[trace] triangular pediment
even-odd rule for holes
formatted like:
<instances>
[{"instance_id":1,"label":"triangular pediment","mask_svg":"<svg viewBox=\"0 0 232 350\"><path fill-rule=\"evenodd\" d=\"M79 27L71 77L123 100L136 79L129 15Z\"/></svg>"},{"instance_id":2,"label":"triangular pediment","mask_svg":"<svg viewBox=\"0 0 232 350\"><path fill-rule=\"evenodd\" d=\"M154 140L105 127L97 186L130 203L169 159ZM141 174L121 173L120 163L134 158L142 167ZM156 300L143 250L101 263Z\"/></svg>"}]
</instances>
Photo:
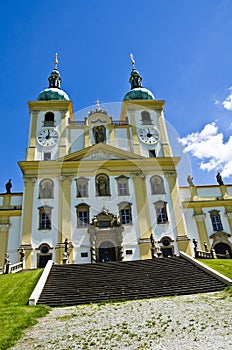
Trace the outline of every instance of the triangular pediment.
<instances>
[{"instance_id":1,"label":"triangular pediment","mask_svg":"<svg viewBox=\"0 0 232 350\"><path fill-rule=\"evenodd\" d=\"M105 144L97 144L92 146L91 146L79 151L74 152L70 154L59 160L63 162L78 161L86 161L107 160L120 160L137 159L141 159L145 158L141 156L128 151L122 150L112 146Z\"/></svg>"}]
</instances>

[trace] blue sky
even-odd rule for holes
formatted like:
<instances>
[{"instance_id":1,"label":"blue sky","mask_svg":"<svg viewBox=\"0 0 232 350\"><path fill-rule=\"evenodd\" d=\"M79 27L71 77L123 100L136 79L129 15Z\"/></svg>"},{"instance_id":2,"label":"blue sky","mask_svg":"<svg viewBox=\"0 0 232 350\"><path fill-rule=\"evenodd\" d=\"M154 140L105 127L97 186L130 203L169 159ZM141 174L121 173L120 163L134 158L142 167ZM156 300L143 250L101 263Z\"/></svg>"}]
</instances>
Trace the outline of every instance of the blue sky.
<instances>
[{"instance_id":1,"label":"blue sky","mask_svg":"<svg viewBox=\"0 0 232 350\"><path fill-rule=\"evenodd\" d=\"M129 78L131 67L129 56L131 51L135 54L136 66L143 78L143 86L149 88L157 99L165 99L165 117L178 134L191 160L194 184L216 184L215 175L218 170L223 173L225 183L232 183L232 142L230 138L232 127L232 103L230 99L232 82L232 48L231 44L232 30L231 22L232 0L163 0L123 1L89 0L44 1L15 0L1 3L0 37L1 96L0 100L1 128L0 146L2 151L1 156L0 193L5 191L5 184L11 177L13 184L13 191L23 191L22 175L17 165L17 161L24 160L28 139L29 117L27 101L36 99L40 91L48 86L47 79L52 69L55 51L59 53L59 68L63 82L62 87L69 95L73 102L74 112L89 106L98 98L104 103L111 102L120 102L129 88Z\"/></svg>"}]
</instances>

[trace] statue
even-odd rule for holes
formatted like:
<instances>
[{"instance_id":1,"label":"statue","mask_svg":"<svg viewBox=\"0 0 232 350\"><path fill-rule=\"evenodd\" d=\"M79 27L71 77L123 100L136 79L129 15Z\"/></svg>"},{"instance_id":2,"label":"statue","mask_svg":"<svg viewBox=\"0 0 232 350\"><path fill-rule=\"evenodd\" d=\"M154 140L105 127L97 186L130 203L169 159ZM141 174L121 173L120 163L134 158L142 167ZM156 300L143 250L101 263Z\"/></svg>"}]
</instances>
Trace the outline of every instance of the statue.
<instances>
[{"instance_id":1,"label":"statue","mask_svg":"<svg viewBox=\"0 0 232 350\"><path fill-rule=\"evenodd\" d=\"M223 182L221 174L218 172L217 176L216 174L216 179L219 185L219 186L224 185L224 182Z\"/></svg>"},{"instance_id":2,"label":"statue","mask_svg":"<svg viewBox=\"0 0 232 350\"><path fill-rule=\"evenodd\" d=\"M19 253L20 255L20 262L23 262L24 260L25 254L25 252L24 248L22 248Z\"/></svg>"},{"instance_id":3,"label":"statue","mask_svg":"<svg viewBox=\"0 0 232 350\"><path fill-rule=\"evenodd\" d=\"M194 186L193 179L194 178L190 176L192 175L188 174L187 179L187 181L190 186Z\"/></svg>"},{"instance_id":4,"label":"statue","mask_svg":"<svg viewBox=\"0 0 232 350\"><path fill-rule=\"evenodd\" d=\"M108 186L108 180L106 176L105 175L101 175L97 177L96 176L96 180L97 192L99 196L105 196L109 195Z\"/></svg>"},{"instance_id":5,"label":"statue","mask_svg":"<svg viewBox=\"0 0 232 350\"><path fill-rule=\"evenodd\" d=\"M96 215L95 214L92 220L92 225L95 227L97 227L98 223L98 219Z\"/></svg>"},{"instance_id":6,"label":"statue","mask_svg":"<svg viewBox=\"0 0 232 350\"><path fill-rule=\"evenodd\" d=\"M6 189L6 193L9 193L7 194L11 193L12 183L11 184L11 179L8 179L10 180L6 183L5 187Z\"/></svg>"},{"instance_id":7,"label":"statue","mask_svg":"<svg viewBox=\"0 0 232 350\"><path fill-rule=\"evenodd\" d=\"M68 253L68 249L69 245L68 239L66 238L64 243L65 247L65 248L64 252L67 253Z\"/></svg>"},{"instance_id":8,"label":"statue","mask_svg":"<svg viewBox=\"0 0 232 350\"><path fill-rule=\"evenodd\" d=\"M120 216L118 215L114 215L112 219L111 225L112 227L116 227L120 226Z\"/></svg>"},{"instance_id":9,"label":"statue","mask_svg":"<svg viewBox=\"0 0 232 350\"><path fill-rule=\"evenodd\" d=\"M204 244L205 252L208 252L208 249L207 244L204 240L203 246Z\"/></svg>"},{"instance_id":10,"label":"statue","mask_svg":"<svg viewBox=\"0 0 232 350\"><path fill-rule=\"evenodd\" d=\"M197 244L198 246L198 241L195 239L193 239L194 248L195 258L198 258L198 249Z\"/></svg>"},{"instance_id":11,"label":"statue","mask_svg":"<svg viewBox=\"0 0 232 350\"><path fill-rule=\"evenodd\" d=\"M150 236L150 241L153 248L154 248L155 245L154 236L152 232Z\"/></svg>"},{"instance_id":12,"label":"statue","mask_svg":"<svg viewBox=\"0 0 232 350\"><path fill-rule=\"evenodd\" d=\"M97 126L93 128L93 132L95 141L96 144L101 143L106 141L106 131L104 126L100 125L101 126Z\"/></svg>"}]
</instances>

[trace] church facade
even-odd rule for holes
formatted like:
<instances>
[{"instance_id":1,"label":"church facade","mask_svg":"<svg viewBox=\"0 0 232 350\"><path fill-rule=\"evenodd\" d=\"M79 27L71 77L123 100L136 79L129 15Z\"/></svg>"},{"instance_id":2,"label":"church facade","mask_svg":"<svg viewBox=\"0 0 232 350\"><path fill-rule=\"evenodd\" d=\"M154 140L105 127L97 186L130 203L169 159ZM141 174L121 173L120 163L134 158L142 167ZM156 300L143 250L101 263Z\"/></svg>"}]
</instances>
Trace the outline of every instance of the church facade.
<instances>
[{"instance_id":1,"label":"church facade","mask_svg":"<svg viewBox=\"0 0 232 350\"><path fill-rule=\"evenodd\" d=\"M181 250L190 255L194 254L193 238L198 241L200 250L214 248L218 256L232 256L232 185L196 186L192 183L188 186L179 188L177 166L180 159L173 156L169 141L164 115L164 101L155 99L151 91L142 87L142 79L132 60L132 69L130 77L131 90L125 94L121 107L121 113L114 119L97 103L93 110L89 112L83 120L74 120L72 102L60 86L61 80L56 59L54 68L49 78L49 87L41 92L36 100L28 103L30 115L29 141L25 160L18 163L23 175L24 183L24 193L12 193L10 181L6 187L6 193L0 195L0 267L4 265L5 254L9 254L9 259L12 264L17 263L23 253L26 268L44 267L49 258L58 263L87 263L149 259L156 254L166 256L178 255Z\"/></svg>"}]
</instances>

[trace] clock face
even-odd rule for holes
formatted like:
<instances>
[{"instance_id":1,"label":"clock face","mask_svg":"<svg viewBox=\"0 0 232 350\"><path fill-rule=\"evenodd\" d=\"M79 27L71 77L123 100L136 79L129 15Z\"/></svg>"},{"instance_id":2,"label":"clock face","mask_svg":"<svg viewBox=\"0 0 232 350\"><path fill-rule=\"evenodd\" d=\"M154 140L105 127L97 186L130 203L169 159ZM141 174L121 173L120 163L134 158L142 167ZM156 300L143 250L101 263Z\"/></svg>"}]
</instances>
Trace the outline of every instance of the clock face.
<instances>
[{"instance_id":1,"label":"clock face","mask_svg":"<svg viewBox=\"0 0 232 350\"><path fill-rule=\"evenodd\" d=\"M157 143L159 139L159 133L157 129L153 128L149 127L151 128L148 128L140 129L138 132L139 139L144 143L148 145L153 145Z\"/></svg>"},{"instance_id":2,"label":"clock face","mask_svg":"<svg viewBox=\"0 0 232 350\"><path fill-rule=\"evenodd\" d=\"M37 137L37 140L39 144L46 147L53 146L57 143L59 137L58 133L55 129L49 128L41 130Z\"/></svg>"}]
</instances>

